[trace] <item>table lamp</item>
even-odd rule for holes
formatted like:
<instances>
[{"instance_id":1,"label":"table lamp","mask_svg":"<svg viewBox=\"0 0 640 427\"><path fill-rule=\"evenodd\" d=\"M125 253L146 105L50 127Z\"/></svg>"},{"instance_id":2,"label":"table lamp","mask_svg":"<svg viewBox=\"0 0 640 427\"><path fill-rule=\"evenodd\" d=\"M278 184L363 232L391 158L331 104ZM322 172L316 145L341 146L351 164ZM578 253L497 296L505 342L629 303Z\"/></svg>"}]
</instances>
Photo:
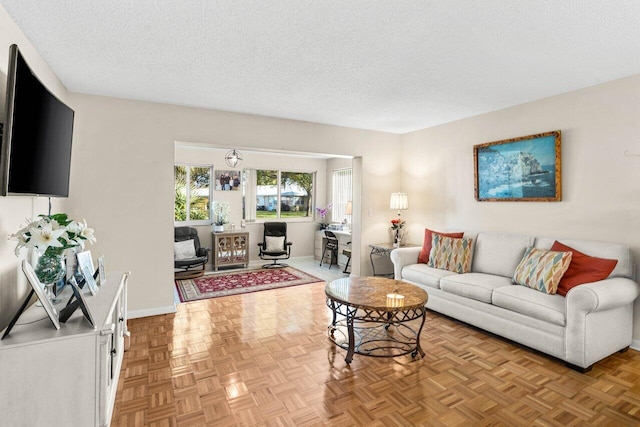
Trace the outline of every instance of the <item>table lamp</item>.
<instances>
[{"instance_id":1,"label":"table lamp","mask_svg":"<svg viewBox=\"0 0 640 427\"><path fill-rule=\"evenodd\" d=\"M398 211L397 215L399 220L401 216L401 210L408 210L408 197L407 193L392 193L390 201L390 209L394 209Z\"/></svg>"}]
</instances>

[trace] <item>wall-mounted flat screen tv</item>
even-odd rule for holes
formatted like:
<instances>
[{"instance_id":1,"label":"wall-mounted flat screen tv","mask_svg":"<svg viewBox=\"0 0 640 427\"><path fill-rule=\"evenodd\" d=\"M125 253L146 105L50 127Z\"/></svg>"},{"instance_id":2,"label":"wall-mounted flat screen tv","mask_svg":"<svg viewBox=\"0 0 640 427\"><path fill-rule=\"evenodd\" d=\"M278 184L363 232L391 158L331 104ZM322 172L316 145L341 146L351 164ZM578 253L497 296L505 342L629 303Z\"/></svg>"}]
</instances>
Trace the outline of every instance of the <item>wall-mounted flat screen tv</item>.
<instances>
[{"instance_id":1,"label":"wall-mounted flat screen tv","mask_svg":"<svg viewBox=\"0 0 640 427\"><path fill-rule=\"evenodd\" d=\"M28 195L68 197L69 183L74 111L62 102L45 87L29 67L16 45L11 45L7 78L6 116L2 141L1 161L2 183L2 195Z\"/></svg>"}]
</instances>

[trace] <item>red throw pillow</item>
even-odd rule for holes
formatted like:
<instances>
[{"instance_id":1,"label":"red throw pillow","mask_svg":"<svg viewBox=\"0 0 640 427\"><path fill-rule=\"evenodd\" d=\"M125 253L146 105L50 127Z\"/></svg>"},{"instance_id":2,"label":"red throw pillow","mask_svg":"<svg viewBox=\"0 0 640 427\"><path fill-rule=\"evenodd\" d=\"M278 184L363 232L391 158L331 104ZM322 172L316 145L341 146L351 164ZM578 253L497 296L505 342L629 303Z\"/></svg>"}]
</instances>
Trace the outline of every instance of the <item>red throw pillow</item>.
<instances>
[{"instance_id":1,"label":"red throw pillow","mask_svg":"<svg viewBox=\"0 0 640 427\"><path fill-rule=\"evenodd\" d=\"M582 284L595 282L606 279L613 270L617 264L618 260L605 259L589 256L559 242L556 240L550 249L551 251L572 252L572 259L569 267L561 279L557 290L557 294L564 296L574 287Z\"/></svg>"},{"instance_id":2,"label":"red throw pillow","mask_svg":"<svg viewBox=\"0 0 640 427\"><path fill-rule=\"evenodd\" d=\"M434 233L442 236L456 238L462 238L464 234L463 232L447 233L436 232L425 228L424 240L423 245L418 258L418 262L427 264L429 260L429 257L432 246L432 238Z\"/></svg>"}]
</instances>

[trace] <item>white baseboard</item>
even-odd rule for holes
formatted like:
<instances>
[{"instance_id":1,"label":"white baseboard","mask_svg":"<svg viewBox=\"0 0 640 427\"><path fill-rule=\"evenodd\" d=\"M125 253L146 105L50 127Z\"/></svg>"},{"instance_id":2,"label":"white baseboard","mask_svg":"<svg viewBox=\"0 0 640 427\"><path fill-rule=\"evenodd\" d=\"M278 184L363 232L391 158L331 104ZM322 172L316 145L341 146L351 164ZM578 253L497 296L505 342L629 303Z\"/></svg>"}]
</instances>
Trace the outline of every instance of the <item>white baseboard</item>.
<instances>
[{"instance_id":1,"label":"white baseboard","mask_svg":"<svg viewBox=\"0 0 640 427\"><path fill-rule=\"evenodd\" d=\"M177 311L175 304L174 305L165 307L159 307L150 309L129 311L128 314L128 318L132 319L135 318L147 317L151 316L167 314L174 313Z\"/></svg>"},{"instance_id":2,"label":"white baseboard","mask_svg":"<svg viewBox=\"0 0 640 427\"><path fill-rule=\"evenodd\" d=\"M632 342L630 348L635 350L640 351L640 340L632 340Z\"/></svg>"}]
</instances>

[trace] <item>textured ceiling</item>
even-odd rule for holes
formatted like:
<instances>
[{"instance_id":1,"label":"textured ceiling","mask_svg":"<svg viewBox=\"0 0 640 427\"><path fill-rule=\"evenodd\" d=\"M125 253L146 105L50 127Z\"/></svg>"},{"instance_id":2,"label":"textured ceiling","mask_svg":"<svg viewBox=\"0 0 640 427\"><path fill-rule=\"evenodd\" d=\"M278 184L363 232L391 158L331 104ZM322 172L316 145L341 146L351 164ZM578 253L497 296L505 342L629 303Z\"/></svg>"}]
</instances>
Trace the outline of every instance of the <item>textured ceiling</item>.
<instances>
[{"instance_id":1,"label":"textured ceiling","mask_svg":"<svg viewBox=\"0 0 640 427\"><path fill-rule=\"evenodd\" d=\"M398 133L403 133L531 101L640 72L640 0L419 0L415 1L385 0L300 1L288 0L132 0L128 1L86 0L0 0L0 2L70 91L262 115Z\"/></svg>"}]
</instances>

